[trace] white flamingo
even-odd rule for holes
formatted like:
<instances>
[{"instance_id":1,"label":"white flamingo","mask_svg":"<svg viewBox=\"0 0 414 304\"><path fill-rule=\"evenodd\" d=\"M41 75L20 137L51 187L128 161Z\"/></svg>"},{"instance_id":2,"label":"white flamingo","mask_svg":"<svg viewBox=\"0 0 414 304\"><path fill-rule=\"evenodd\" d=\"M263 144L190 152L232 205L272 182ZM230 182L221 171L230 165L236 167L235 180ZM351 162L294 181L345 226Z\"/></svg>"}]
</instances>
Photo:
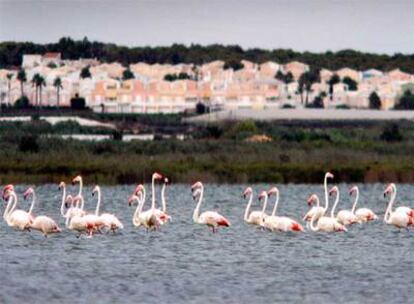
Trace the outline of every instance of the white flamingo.
<instances>
[{"instance_id":1,"label":"white flamingo","mask_svg":"<svg viewBox=\"0 0 414 304\"><path fill-rule=\"evenodd\" d=\"M337 213L336 218L338 222L346 226L351 225L356 223L360 223L360 221L356 215L354 214L355 204L351 210L341 210ZM339 190L337 186L333 186L329 192L331 196L334 193L336 193L336 201L339 201ZM332 217L334 217L334 209L336 208L333 208L331 214Z\"/></svg>"},{"instance_id":2,"label":"white flamingo","mask_svg":"<svg viewBox=\"0 0 414 304\"><path fill-rule=\"evenodd\" d=\"M79 238L82 233L85 233L89 235L92 235L93 231L95 228L95 226L93 222L89 222L85 216L77 215L79 214L75 214L72 216L66 216L66 220L65 224L67 228L71 230L80 233L76 236ZM77 208L79 207L74 205L79 203L80 199L78 196L76 202L74 199L71 195L67 195L66 202L71 206L69 207Z\"/></svg>"},{"instance_id":3,"label":"white flamingo","mask_svg":"<svg viewBox=\"0 0 414 304\"><path fill-rule=\"evenodd\" d=\"M395 201L396 195L396 189L395 184L391 184L387 186L384 192L384 197L390 194L390 200L386 209L384 217L384 222L388 224L393 225L399 228L407 228L408 226L413 224L413 219L411 215L411 208L405 207L399 207L400 209L397 208L395 211L392 211L393 205Z\"/></svg>"},{"instance_id":4,"label":"white flamingo","mask_svg":"<svg viewBox=\"0 0 414 304\"><path fill-rule=\"evenodd\" d=\"M170 217L167 213L167 205L165 196L165 192L168 184L169 184L169 179L166 177L164 177L164 181L161 192L162 210L163 214L164 212L164 217L166 218L163 222L161 219L162 224L163 224L168 221L171 221L171 215ZM161 217L163 217L162 215Z\"/></svg>"},{"instance_id":5,"label":"white flamingo","mask_svg":"<svg viewBox=\"0 0 414 304\"><path fill-rule=\"evenodd\" d=\"M134 213L132 220L134 226L139 227L142 225L142 221L140 219L140 214L142 210L144 202L143 198L143 194L140 190L137 194L133 194L128 200L129 207L130 206L132 206L135 200L136 202L137 200L137 207Z\"/></svg>"},{"instance_id":6,"label":"white flamingo","mask_svg":"<svg viewBox=\"0 0 414 304\"><path fill-rule=\"evenodd\" d=\"M356 185L351 188L349 192L350 196L352 196L355 192L355 200L351 212L355 214L361 223L362 222L368 222L374 220L378 218L376 214L371 210L367 208L360 208L356 209L357 204L359 199L359 190L357 186Z\"/></svg>"},{"instance_id":7,"label":"white flamingo","mask_svg":"<svg viewBox=\"0 0 414 304\"><path fill-rule=\"evenodd\" d=\"M30 228L40 231L46 238L48 234L57 233L61 232L61 230L58 226L54 220L47 216L41 215L40 216L36 216L30 226ZM30 187L25 191L24 196L23 194L25 200L26 199L30 196L32 196L32 200L31 207L28 214L32 215L32 211L34 207L36 199L36 196L33 188Z\"/></svg>"},{"instance_id":8,"label":"white flamingo","mask_svg":"<svg viewBox=\"0 0 414 304\"><path fill-rule=\"evenodd\" d=\"M98 215L106 228L107 228L113 231L114 232L118 229L123 229L124 227L123 225L117 217L112 214L108 213L104 213L100 215L99 215L99 211L101 203L101 191L99 186L98 185L93 189L92 194L93 196L96 192L97 194L98 200L96 209L95 214L97 217Z\"/></svg>"},{"instance_id":9,"label":"white flamingo","mask_svg":"<svg viewBox=\"0 0 414 304\"><path fill-rule=\"evenodd\" d=\"M262 211L254 211L250 212L250 210L253 200L253 191L251 187L247 187L243 193L242 195L246 200L247 196L249 196L249 200L245 210L244 217L244 221L249 224L258 225L258 226L262 225Z\"/></svg>"},{"instance_id":10,"label":"white flamingo","mask_svg":"<svg viewBox=\"0 0 414 304\"><path fill-rule=\"evenodd\" d=\"M66 195L66 184L62 181L59 185L59 190L62 190L61 208L60 209L61 214L64 218L68 217L72 217L76 215L83 216L87 213L79 207L77 206L73 206L69 205L66 201L67 196ZM75 201L81 201L80 196L76 196ZM67 208L66 212L65 210L65 205Z\"/></svg>"},{"instance_id":11,"label":"white flamingo","mask_svg":"<svg viewBox=\"0 0 414 304\"><path fill-rule=\"evenodd\" d=\"M316 202L316 206L313 206L306 214L303 218L304 221L306 221L310 222L314 214L315 214L315 220L317 220L321 217L327 212L329 204L328 191L328 186L327 181L328 183L328 178L334 178L333 174L329 172L325 173L324 182L325 204L325 207L321 207L319 203L319 197ZM309 199L308 201L308 205L311 206L309 203Z\"/></svg>"},{"instance_id":12,"label":"white flamingo","mask_svg":"<svg viewBox=\"0 0 414 304\"><path fill-rule=\"evenodd\" d=\"M317 218L317 214L315 213L314 213L311 220L310 225L310 229L313 231L334 232L347 231L346 227L338 222L333 216L332 218L332 214L331 212L331 216L323 216L319 218L317 223L315 227L315 222ZM312 194L308 200L308 202L312 204L316 202L318 198L316 194ZM339 201L338 197L337 200L334 206L335 208L338 200Z\"/></svg>"},{"instance_id":13,"label":"white flamingo","mask_svg":"<svg viewBox=\"0 0 414 304\"><path fill-rule=\"evenodd\" d=\"M199 181L192 185L191 189L193 194L194 201L198 197L198 202L194 210L193 215L193 221L198 224L203 224L208 226L212 228L213 233L217 232L218 227L229 227L230 223L225 217L214 211L206 211L200 214L200 209L203 198L204 188L203 184Z\"/></svg>"},{"instance_id":14,"label":"white flamingo","mask_svg":"<svg viewBox=\"0 0 414 304\"><path fill-rule=\"evenodd\" d=\"M17 204L17 196L14 190L14 185L8 185L3 188L3 199L8 201L6 208L4 212L3 217L8 225L9 226L15 228L19 230L29 230L30 232L30 227L33 222L33 217L29 213L25 211L20 209L16 210Z\"/></svg>"},{"instance_id":15,"label":"white flamingo","mask_svg":"<svg viewBox=\"0 0 414 304\"><path fill-rule=\"evenodd\" d=\"M274 187L267 192L267 194L269 197L274 194L276 197L273 210L271 216L266 217L264 220L264 227L269 229L272 231L281 231L285 232L290 231L304 231L303 227L296 221L288 217L284 216L277 216L276 214L279 202L279 192L278 188Z\"/></svg>"}]
</instances>

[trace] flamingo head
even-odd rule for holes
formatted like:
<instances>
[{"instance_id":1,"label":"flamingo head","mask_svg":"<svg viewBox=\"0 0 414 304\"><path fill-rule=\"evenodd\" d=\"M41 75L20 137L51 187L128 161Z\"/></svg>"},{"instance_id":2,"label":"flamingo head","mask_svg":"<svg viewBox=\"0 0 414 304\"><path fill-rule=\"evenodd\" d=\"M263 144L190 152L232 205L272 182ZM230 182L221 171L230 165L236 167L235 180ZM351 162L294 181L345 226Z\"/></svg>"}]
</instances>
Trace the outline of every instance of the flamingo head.
<instances>
[{"instance_id":1,"label":"flamingo head","mask_svg":"<svg viewBox=\"0 0 414 304\"><path fill-rule=\"evenodd\" d=\"M92 192L92 196L96 195L94 194L100 191L100 187L97 185L96 185L93 190Z\"/></svg>"},{"instance_id":2,"label":"flamingo head","mask_svg":"<svg viewBox=\"0 0 414 304\"><path fill-rule=\"evenodd\" d=\"M65 200L65 207L68 208L72 205L73 201L73 196L69 194L69 196L68 194Z\"/></svg>"},{"instance_id":3,"label":"flamingo head","mask_svg":"<svg viewBox=\"0 0 414 304\"><path fill-rule=\"evenodd\" d=\"M11 184L7 185L3 188L3 195L2 193L3 200L7 200L8 199L11 192L14 191L14 186Z\"/></svg>"},{"instance_id":4,"label":"flamingo head","mask_svg":"<svg viewBox=\"0 0 414 304\"><path fill-rule=\"evenodd\" d=\"M201 196L201 190L202 189L199 188L195 189L193 192L192 190L192 194L193 200L197 200L196 199L200 194Z\"/></svg>"},{"instance_id":5,"label":"flamingo head","mask_svg":"<svg viewBox=\"0 0 414 304\"><path fill-rule=\"evenodd\" d=\"M273 194L275 194L279 193L279 191L277 187L273 187L267 192L269 196Z\"/></svg>"},{"instance_id":6,"label":"flamingo head","mask_svg":"<svg viewBox=\"0 0 414 304\"><path fill-rule=\"evenodd\" d=\"M337 186L333 186L329 191L329 195L332 196L333 194L337 194L339 191L339 190Z\"/></svg>"},{"instance_id":7,"label":"flamingo head","mask_svg":"<svg viewBox=\"0 0 414 304\"><path fill-rule=\"evenodd\" d=\"M259 200L260 201L268 196L268 193L266 191L262 191L259 196L258 198Z\"/></svg>"},{"instance_id":8,"label":"flamingo head","mask_svg":"<svg viewBox=\"0 0 414 304\"><path fill-rule=\"evenodd\" d=\"M73 177L72 184L72 185L76 185L74 184L82 182L82 177L80 175L76 176L74 179Z\"/></svg>"},{"instance_id":9,"label":"flamingo head","mask_svg":"<svg viewBox=\"0 0 414 304\"><path fill-rule=\"evenodd\" d=\"M34 194L34 189L31 187L30 187L24 192L23 196L25 200L29 197L29 196Z\"/></svg>"},{"instance_id":10,"label":"flamingo head","mask_svg":"<svg viewBox=\"0 0 414 304\"><path fill-rule=\"evenodd\" d=\"M135 195L136 194L132 195L128 198L128 205L131 206L133 205L135 199L136 200L139 198Z\"/></svg>"},{"instance_id":11,"label":"flamingo head","mask_svg":"<svg viewBox=\"0 0 414 304\"><path fill-rule=\"evenodd\" d=\"M242 195L243 197L244 198L245 198L253 192L253 191L251 187L247 187L244 191Z\"/></svg>"},{"instance_id":12,"label":"flamingo head","mask_svg":"<svg viewBox=\"0 0 414 304\"><path fill-rule=\"evenodd\" d=\"M166 177L164 177L164 183L165 185L169 185L170 184L170 180Z\"/></svg>"},{"instance_id":13,"label":"flamingo head","mask_svg":"<svg viewBox=\"0 0 414 304\"><path fill-rule=\"evenodd\" d=\"M65 182L61 181L59 184L58 188L59 190L63 189L66 185Z\"/></svg>"},{"instance_id":14,"label":"flamingo head","mask_svg":"<svg viewBox=\"0 0 414 304\"><path fill-rule=\"evenodd\" d=\"M203 185L201 181L198 181L194 183L191 187L191 191L194 192L194 191L203 187Z\"/></svg>"},{"instance_id":15,"label":"flamingo head","mask_svg":"<svg viewBox=\"0 0 414 304\"><path fill-rule=\"evenodd\" d=\"M312 206L318 199L317 195L316 194L312 194L308 199L307 202L309 206Z\"/></svg>"},{"instance_id":16,"label":"flamingo head","mask_svg":"<svg viewBox=\"0 0 414 304\"><path fill-rule=\"evenodd\" d=\"M394 183L390 183L386 188L384 192L384 197L385 197L390 194L394 192L395 186L395 184Z\"/></svg>"},{"instance_id":17,"label":"flamingo head","mask_svg":"<svg viewBox=\"0 0 414 304\"><path fill-rule=\"evenodd\" d=\"M139 184L135 189L133 195L138 195L138 194L143 192L144 191L144 187L143 184Z\"/></svg>"},{"instance_id":18,"label":"flamingo head","mask_svg":"<svg viewBox=\"0 0 414 304\"><path fill-rule=\"evenodd\" d=\"M161 180L163 179L163 175L157 172L154 172L152 176L152 179L155 180Z\"/></svg>"},{"instance_id":19,"label":"flamingo head","mask_svg":"<svg viewBox=\"0 0 414 304\"><path fill-rule=\"evenodd\" d=\"M326 178L334 178L334 175L330 172L326 172L325 177Z\"/></svg>"},{"instance_id":20,"label":"flamingo head","mask_svg":"<svg viewBox=\"0 0 414 304\"><path fill-rule=\"evenodd\" d=\"M356 185L352 187L351 187L349 191L349 194L352 195L358 191L358 187Z\"/></svg>"}]
</instances>

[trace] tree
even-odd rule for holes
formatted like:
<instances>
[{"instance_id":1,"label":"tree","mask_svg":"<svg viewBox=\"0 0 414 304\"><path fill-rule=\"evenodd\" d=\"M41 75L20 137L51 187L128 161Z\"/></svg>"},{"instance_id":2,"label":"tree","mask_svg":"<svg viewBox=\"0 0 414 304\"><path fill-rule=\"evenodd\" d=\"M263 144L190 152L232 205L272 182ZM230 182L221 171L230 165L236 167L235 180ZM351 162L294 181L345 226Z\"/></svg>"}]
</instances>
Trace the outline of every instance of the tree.
<instances>
[{"instance_id":1,"label":"tree","mask_svg":"<svg viewBox=\"0 0 414 304\"><path fill-rule=\"evenodd\" d=\"M80 77L81 79L90 78L92 77L90 70L90 66L87 66L83 68L82 69L80 73Z\"/></svg>"},{"instance_id":2,"label":"tree","mask_svg":"<svg viewBox=\"0 0 414 304\"><path fill-rule=\"evenodd\" d=\"M320 94L314 98L313 102L310 104L306 106L309 108L324 108L324 105L323 100L324 96L322 93Z\"/></svg>"},{"instance_id":3,"label":"tree","mask_svg":"<svg viewBox=\"0 0 414 304\"><path fill-rule=\"evenodd\" d=\"M242 69L244 66L239 60L235 60L233 59L225 62L223 69L224 68L226 70L231 68L232 69L235 71Z\"/></svg>"},{"instance_id":4,"label":"tree","mask_svg":"<svg viewBox=\"0 0 414 304\"><path fill-rule=\"evenodd\" d=\"M334 85L340 82L340 78L337 74L333 74L328 82L329 86L329 91L330 99L333 100L333 89Z\"/></svg>"},{"instance_id":5,"label":"tree","mask_svg":"<svg viewBox=\"0 0 414 304\"><path fill-rule=\"evenodd\" d=\"M196 105L196 113L199 114L203 114L207 112L207 108L205 104L201 102L198 102Z\"/></svg>"},{"instance_id":6,"label":"tree","mask_svg":"<svg viewBox=\"0 0 414 304\"><path fill-rule=\"evenodd\" d=\"M11 73L7 73L6 77L7 79L8 95L8 103L10 106L11 102L11 81L13 77L13 74Z\"/></svg>"},{"instance_id":7,"label":"tree","mask_svg":"<svg viewBox=\"0 0 414 304\"><path fill-rule=\"evenodd\" d=\"M62 82L60 77L56 77L54 81L53 86L55 87L57 96L57 106L59 109L60 101L60 91L63 87Z\"/></svg>"},{"instance_id":8,"label":"tree","mask_svg":"<svg viewBox=\"0 0 414 304\"><path fill-rule=\"evenodd\" d=\"M343 78L342 82L347 85L349 91L357 91L358 89L358 83L354 80L351 78L347 76Z\"/></svg>"},{"instance_id":9,"label":"tree","mask_svg":"<svg viewBox=\"0 0 414 304\"><path fill-rule=\"evenodd\" d=\"M42 104L42 88L47 85L46 84L45 78L43 76L39 75L36 80L36 85L39 89L38 88L39 96L39 105L41 108Z\"/></svg>"},{"instance_id":10,"label":"tree","mask_svg":"<svg viewBox=\"0 0 414 304\"><path fill-rule=\"evenodd\" d=\"M131 70L128 68L129 69L125 69L123 72L123 78L122 76L123 80L125 80L134 79L135 77Z\"/></svg>"},{"instance_id":11,"label":"tree","mask_svg":"<svg viewBox=\"0 0 414 304\"><path fill-rule=\"evenodd\" d=\"M37 73L33 75L31 82L32 83L32 87L35 87L35 104L37 107L38 103L38 89L39 91L38 85L39 79L37 79L41 76Z\"/></svg>"},{"instance_id":12,"label":"tree","mask_svg":"<svg viewBox=\"0 0 414 304\"><path fill-rule=\"evenodd\" d=\"M25 96L24 95L24 84L27 80L26 73L24 69L20 69L17 75L17 79L19 80L21 89L21 97Z\"/></svg>"},{"instance_id":13,"label":"tree","mask_svg":"<svg viewBox=\"0 0 414 304\"><path fill-rule=\"evenodd\" d=\"M410 90L406 90L402 96L400 98L398 102L395 106L395 109L406 110L413 110L414 108L414 95Z\"/></svg>"},{"instance_id":14,"label":"tree","mask_svg":"<svg viewBox=\"0 0 414 304\"><path fill-rule=\"evenodd\" d=\"M312 84L320 81L320 77L319 70L315 69L311 69L310 71L307 71L303 73L300 77L298 82L299 84L298 91L300 95L301 93L301 101L303 104L303 93L306 92L305 104L308 104L309 96L309 94L312 90Z\"/></svg>"},{"instance_id":15,"label":"tree","mask_svg":"<svg viewBox=\"0 0 414 304\"><path fill-rule=\"evenodd\" d=\"M371 93L369 97L369 105L370 109L381 109L381 104L382 106L381 100L378 94L375 91Z\"/></svg>"}]
</instances>

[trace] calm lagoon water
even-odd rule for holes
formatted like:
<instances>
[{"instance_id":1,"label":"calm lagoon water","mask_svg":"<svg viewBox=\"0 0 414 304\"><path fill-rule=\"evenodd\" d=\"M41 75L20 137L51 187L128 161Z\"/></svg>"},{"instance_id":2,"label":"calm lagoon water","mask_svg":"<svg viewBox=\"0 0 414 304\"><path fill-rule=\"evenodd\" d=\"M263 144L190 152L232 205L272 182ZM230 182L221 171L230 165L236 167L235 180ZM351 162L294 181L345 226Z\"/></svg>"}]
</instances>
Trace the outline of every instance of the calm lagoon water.
<instances>
[{"instance_id":1,"label":"calm lagoon water","mask_svg":"<svg viewBox=\"0 0 414 304\"><path fill-rule=\"evenodd\" d=\"M204 210L218 210L230 219L232 226L213 235L206 227L193 224L191 217L195 204L191 198L189 186L183 185L171 185L167 193L169 208L173 221L157 232L147 233L134 227L130 221L134 208L127 206L127 198L134 186L103 187L103 209L116 214L123 222L126 228L120 233L77 238L68 230L46 239L37 232L22 232L11 230L2 219L0 225L0 303L178 303L346 303L411 303L414 296L414 230L400 231L379 221L368 225L353 226L344 234L305 233L301 234L286 234L265 232L243 223L242 217L246 203L240 196L245 185L206 185ZM322 196L323 190L320 185L281 185L280 213L300 219L307 210L306 199L310 193L316 192ZM59 216L60 194L55 184L36 187L39 202L35 209L37 214L48 214L64 226L64 221ZM380 215L384 213L386 202L382 196L384 185L360 185L361 196L360 203L371 208ZM414 206L414 186L404 185L398 188L398 201ZM339 208L350 208L351 202L347 193L348 185L339 185L342 192ZM93 187L85 187L86 209L93 210L96 202L89 194ZM254 190L268 189L270 185L255 185ZM21 194L26 187L19 186L16 193ZM20 201L20 206L28 206L28 202ZM76 192L76 188L69 188L69 192ZM256 202L253 209L260 209Z\"/></svg>"}]
</instances>

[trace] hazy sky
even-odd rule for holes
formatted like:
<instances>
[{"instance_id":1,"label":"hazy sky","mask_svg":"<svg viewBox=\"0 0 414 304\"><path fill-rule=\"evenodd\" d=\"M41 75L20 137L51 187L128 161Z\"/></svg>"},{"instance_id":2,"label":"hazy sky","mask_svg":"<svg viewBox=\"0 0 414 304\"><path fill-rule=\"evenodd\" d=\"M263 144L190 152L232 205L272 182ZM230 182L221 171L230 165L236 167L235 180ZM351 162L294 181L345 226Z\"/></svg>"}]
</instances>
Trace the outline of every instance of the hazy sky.
<instances>
[{"instance_id":1,"label":"hazy sky","mask_svg":"<svg viewBox=\"0 0 414 304\"><path fill-rule=\"evenodd\" d=\"M251 1L241 0L91 0L0 0L0 41L12 40L42 42L54 42L64 35L79 39L86 36L91 40L110 42L132 46L155 45L169 45L173 43L192 43L209 44L213 43L238 44L244 47L279 48L291 48L297 50L323 51L349 48L378 53L414 53L414 1L408 0L391 1L377 0L334 1L324 0L257 0Z\"/></svg>"}]
</instances>

